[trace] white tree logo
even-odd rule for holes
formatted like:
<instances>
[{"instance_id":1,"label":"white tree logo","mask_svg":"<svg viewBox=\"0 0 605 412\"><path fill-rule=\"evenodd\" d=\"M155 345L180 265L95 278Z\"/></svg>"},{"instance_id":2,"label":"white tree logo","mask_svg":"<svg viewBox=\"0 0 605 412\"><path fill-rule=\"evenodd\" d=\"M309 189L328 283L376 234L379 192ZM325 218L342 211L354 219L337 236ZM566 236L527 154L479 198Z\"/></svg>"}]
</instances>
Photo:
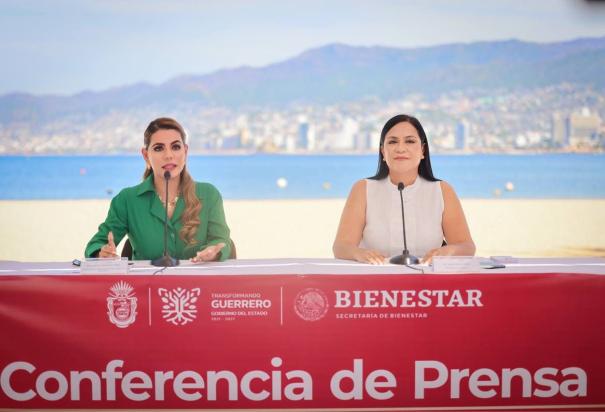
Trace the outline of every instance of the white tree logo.
<instances>
[{"instance_id":1,"label":"white tree logo","mask_svg":"<svg viewBox=\"0 0 605 412\"><path fill-rule=\"evenodd\" d=\"M158 293L162 301L162 313L163 317L166 321L178 326L184 325L196 319L197 315L197 307L196 303L201 292L200 288L195 288L190 290L178 287L178 288L170 290L159 288Z\"/></svg>"}]
</instances>

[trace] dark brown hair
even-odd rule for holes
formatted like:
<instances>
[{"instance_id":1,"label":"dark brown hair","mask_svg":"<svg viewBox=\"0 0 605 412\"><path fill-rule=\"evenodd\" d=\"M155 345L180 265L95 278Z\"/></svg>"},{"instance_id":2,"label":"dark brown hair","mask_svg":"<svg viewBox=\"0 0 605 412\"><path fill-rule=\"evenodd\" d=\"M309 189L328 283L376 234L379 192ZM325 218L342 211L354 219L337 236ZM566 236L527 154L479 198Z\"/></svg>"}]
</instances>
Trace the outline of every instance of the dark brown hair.
<instances>
[{"instance_id":1,"label":"dark brown hair","mask_svg":"<svg viewBox=\"0 0 605 412\"><path fill-rule=\"evenodd\" d=\"M389 174L389 168L385 161L381 150L384 145L386 135L396 124L404 122L410 123L417 131L423 148L424 157L420 162L418 169L419 175L429 181L440 181L433 174L430 159L430 155L428 142L426 134L421 124L418 119L409 115L401 114L393 117L386 122L382 130L381 135L379 151L378 167L375 175L368 179L379 180L386 178Z\"/></svg>"}]
</instances>

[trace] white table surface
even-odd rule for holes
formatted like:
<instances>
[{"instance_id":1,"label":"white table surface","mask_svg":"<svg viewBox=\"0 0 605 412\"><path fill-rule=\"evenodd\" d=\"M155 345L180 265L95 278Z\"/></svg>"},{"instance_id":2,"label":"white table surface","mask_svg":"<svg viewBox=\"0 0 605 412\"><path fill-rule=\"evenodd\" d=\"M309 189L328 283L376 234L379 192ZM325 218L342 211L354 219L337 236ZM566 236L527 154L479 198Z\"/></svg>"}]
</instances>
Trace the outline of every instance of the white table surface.
<instances>
[{"instance_id":1,"label":"white table surface","mask_svg":"<svg viewBox=\"0 0 605 412\"><path fill-rule=\"evenodd\" d=\"M383 265L373 265L357 263L352 261L333 259L305 259L290 258L286 259L242 259L200 264L193 264L188 261L182 261L180 266L168 268L156 275L269 275L273 274L296 275L335 274L358 275L381 274L419 274L423 273L403 266L387 264ZM506 269L482 269L477 273L487 275L491 274L538 273L575 273L605 275L605 258L517 258L514 263L506 263ZM69 262L34 262L0 261L0 276L13 275L76 275L80 274L80 269ZM129 275L150 275L161 269L150 265L148 261L135 261L129 268ZM417 265L417 268L424 270L425 274L435 274L431 266Z\"/></svg>"}]
</instances>

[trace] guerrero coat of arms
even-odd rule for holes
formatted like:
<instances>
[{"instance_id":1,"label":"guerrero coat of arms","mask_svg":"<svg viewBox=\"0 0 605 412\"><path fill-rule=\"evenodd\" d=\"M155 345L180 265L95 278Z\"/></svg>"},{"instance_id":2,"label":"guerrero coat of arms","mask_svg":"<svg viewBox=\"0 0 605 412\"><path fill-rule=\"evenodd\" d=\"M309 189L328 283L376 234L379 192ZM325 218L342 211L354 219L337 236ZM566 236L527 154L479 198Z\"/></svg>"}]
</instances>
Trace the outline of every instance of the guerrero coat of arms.
<instances>
[{"instance_id":1,"label":"guerrero coat of arms","mask_svg":"<svg viewBox=\"0 0 605 412\"><path fill-rule=\"evenodd\" d=\"M109 296L107 299L108 314L110 322L121 328L125 328L134 322L137 314L136 310L137 306L137 298L134 296L133 287L123 281L121 281L111 286Z\"/></svg>"}]
</instances>

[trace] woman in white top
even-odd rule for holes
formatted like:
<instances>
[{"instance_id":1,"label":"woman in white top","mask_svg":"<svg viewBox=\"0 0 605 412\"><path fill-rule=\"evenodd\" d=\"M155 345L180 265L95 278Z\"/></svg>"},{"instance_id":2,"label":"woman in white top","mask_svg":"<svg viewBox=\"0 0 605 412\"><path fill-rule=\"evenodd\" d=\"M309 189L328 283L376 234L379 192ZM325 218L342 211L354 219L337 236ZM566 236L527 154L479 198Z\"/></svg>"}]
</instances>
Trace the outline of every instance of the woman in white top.
<instances>
[{"instance_id":1,"label":"woman in white top","mask_svg":"<svg viewBox=\"0 0 605 412\"><path fill-rule=\"evenodd\" d=\"M434 177L431 168L428 141L423 127L416 118L406 115L397 115L389 120L383 128L380 141L378 170L375 176L355 183L346 202L333 246L333 253L336 258L353 260L375 264L382 264L388 256L402 254L403 248L401 202L397 184L404 183L403 197L404 201L407 245L411 255L422 257L422 262L430 262L433 256L474 255L475 247L458 197L449 184Z\"/></svg>"}]
</instances>

